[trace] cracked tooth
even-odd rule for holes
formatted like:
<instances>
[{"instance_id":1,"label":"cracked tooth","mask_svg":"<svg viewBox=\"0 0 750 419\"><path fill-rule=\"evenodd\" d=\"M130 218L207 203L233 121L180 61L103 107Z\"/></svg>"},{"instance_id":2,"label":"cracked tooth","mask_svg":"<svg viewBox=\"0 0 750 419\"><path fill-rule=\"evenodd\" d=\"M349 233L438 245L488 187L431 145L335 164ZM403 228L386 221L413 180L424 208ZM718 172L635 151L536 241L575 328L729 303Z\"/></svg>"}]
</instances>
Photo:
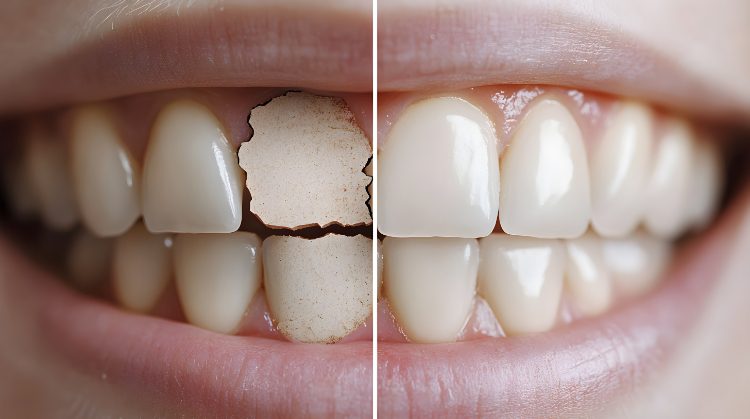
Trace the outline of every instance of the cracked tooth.
<instances>
[{"instance_id":1,"label":"cracked tooth","mask_svg":"<svg viewBox=\"0 0 750 419\"><path fill-rule=\"evenodd\" d=\"M583 314L587 316L594 316L603 313L612 305L612 289L611 280L604 261L599 237L590 232L579 238L565 241L567 256L565 282L567 287L570 292L576 308Z\"/></svg>"},{"instance_id":2,"label":"cracked tooth","mask_svg":"<svg viewBox=\"0 0 750 419\"><path fill-rule=\"evenodd\" d=\"M396 319L410 341L420 343L454 342L466 324L473 306L479 261L479 249L476 239L448 238L400 238L386 237L382 245L384 264L384 291Z\"/></svg>"},{"instance_id":3,"label":"cracked tooth","mask_svg":"<svg viewBox=\"0 0 750 419\"><path fill-rule=\"evenodd\" d=\"M695 192L691 200L692 204L688 206L689 215L689 219L696 229L701 229L706 227L714 217L718 209L724 181L724 175L722 171L723 166L721 157L718 149L715 145L707 143L708 140L696 143L696 149L692 182Z\"/></svg>"},{"instance_id":4,"label":"cracked tooth","mask_svg":"<svg viewBox=\"0 0 750 419\"><path fill-rule=\"evenodd\" d=\"M244 180L237 156L230 144L219 121L205 106L192 101L181 100L171 103L161 111L154 124L150 141L146 154L143 172L143 215L147 228L153 232L205 233L226 233L236 231L241 223L242 192Z\"/></svg>"},{"instance_id":5,"label":"cracked tooth","mask_svg":"<svg viewBox=\"0 0 750 419\"><path fill-rule=\"evenodd\" d=\"M465 100L453 96L423 100L409 106L393 126L379 156L378 181L379 229L383 234L396 237L437 236L473 238L487 235L493 230L497 218L499 186L496 140L492 123L481 110Z\"/></svg>"},{"instance_id":6,"label":"cracked tooth","mask_svg":"<svg viewBox=\"0 0 750 419\"><path fill-rule=\"evenodd\" d=\"M96 237L85 231L80 231L73 241L67 257L67 266L70 278L75 286L85 291L90 291L96 288L101 283L105 281L109 276L112 257L113 243L113 239L102 238Z\"/></svg>"},{"instance_id":7,"label":"cracked tooth","mask_svg":"<svg viewBox=\"0 0 750 419\"><path fill-rule=\"evenodd\" d=\"M639 296L650 290L657 284L668 265L671 258L671 245L666 241L637 230L633 235L619 239L602 239L602 251L605 265L610 274L614 286L619 293L626 297Z\"/></svg>"}]
</instances>

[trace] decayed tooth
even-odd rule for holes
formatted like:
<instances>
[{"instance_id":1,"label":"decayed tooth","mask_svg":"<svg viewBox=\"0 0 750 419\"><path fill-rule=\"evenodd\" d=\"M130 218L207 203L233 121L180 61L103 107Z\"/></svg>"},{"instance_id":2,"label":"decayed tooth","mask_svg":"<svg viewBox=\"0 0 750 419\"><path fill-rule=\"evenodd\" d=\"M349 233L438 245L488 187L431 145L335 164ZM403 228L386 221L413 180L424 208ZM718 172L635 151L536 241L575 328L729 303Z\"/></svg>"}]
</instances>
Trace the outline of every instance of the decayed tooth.
<instances>
[{"instance_id":1,"label":"decayed tooth","mask_svg":"<svg viewBox=\"0 0 750 419\"><path fill-rule=\"evenodd\" d=\"M148 312L152 310L166 287L172 275L172 236L164 234L151 234L142 223L137 223L125 234L116 239L113 257L113 277L115 296L121 305L131 310L141 312Z\"/></svg>"},{"instance_id":2,"label":"decayed tooth","mask_svg":"<svg viewBox=\"0 0 750 419\"><path fill-rule=\"evenodd\" d=\"M370 177L370 182L367 187L367 191L369 195L368 205L371 213L374 211L375 205L375 196L373 193L374 178L373 171L373 164L372 159L364 169L365 174Z\"/></svg>"},{"instance_id":3,"label":"decayed tooth","mask_svg":"<svg viewBox=\"0 0 750 419\"><path fill-rule=\"evenodd\" d=\"M639 231L630 236L620 239L601 239L602 251L605 265L610 274L614 285L618 292L627 297L642 295L654 287L667 267L671 258L671 245L665 240L659 239Z\"/></svg>"},{"instance_id":4,"label":"decayed tooth","mask_svg":"<svg viewBox=\"0 0 750 419\"><path fill-rule=\"evenodd\" d=\"M176 236L174 247L174 266L176 286L182 307L189 322L193 324L216 332L231 333L237 328L249 304L262 282L261 239L253 233L235 232L228 234L180 234Z\"/></svg>"},{"instance_id":5,"label":"decayed tooth","mask_svg":"<svg viewBox=\"0 0 750 419\"><path fill-rule=\"evenodd\" d=\"M88 291L92 290L109 278L112 256L113 244L113 240L109 239L96 237L85 231L81 231L75 238L67 256L67 264L68 272L73 283L77 288Z\"/></svg>"},{"instance_id":6,"label":"decayed tooth","mask_svg":"<svg viewBox=\"0 0 750 419\"><path fill-rule=\"evenodd\" d=\"M372 240L362 236L351 237L330 234L321 238L309 240L304 238L284 236L272 236L263 241L264 282L269 309L279 330L292 341L318 343L334 343L347 335L365 322L372 312Z\"/></svg>"},{"instance_id":7,"label":"decayed tooth","mask_svg":"<svg viewBox=\"0 0 750 419\"><path fill-rule=\"evenodd\" d=\"M384 262L384 292L390 303L394 316L410 341L420 343L454 342L466 324L473 306L479 261L478 242L474 239L450 238L400 238L386 237L382 247Z\"/></svg>"},{"instance_id":8,"label":"decayed tooth","mask_svg":"<svg viewBox=\"0 0 750 419\"><path fill-rule=\"evenodd\" d=\"M443 97L420 101L409 106L391 128L388 138L380 151L378 163L378 197L379 229L383 234L396 237L437 236L470 238L485 236L491 232L497 220L499 187L497 147L493 124L481 110L463 99L452 97Z\"/></svg>"},{"instance_id":9,"label":"decayed tooth","mask_svg":"<svg viewBox=\"0 0 750 419\"><path fill-rule=\"evenodd\" d=\"M500 234L494 234L480 240L481 261L479 270L478 289L480 294L489 304L506 334L513 335L548 331L555 325L560 302L565 266L565 249L561 241L523 237L517 237Z\"/></svg>"},{"instance_id":10,"label":"decayed tooth","mask_svg":"<svg viewBox=\"0 0 750 419\"><path fill-rule=\"evenodd\" d=\"M581 237L565 241L567 256L565 282L571 294L576 308L583 314L589 316L594 316L602 313L610 307L612 300L612 290L611 279L602 254L600 239L592 233L588 233Z\"/></svg>"},{"instance_id":11,"label":"decayed tooth","mask_svg":"<svg viewBox=\"0 0 750 419\"><path fill-rule=\"evenodd\" d=\"M3 168L3 178L5 193L7 199L11 210L16 217L20 219L28 219L39 211L39 204L30 184L27 174L21 162L17 160L7 161L2 164Z\"/></svg>"},{"instance_id":12,"label":"decayed tooth","mask_svg":"<svg viewBox=\"0 0 750 419\"><path fill-rule=\"evenodd\" d=\"M591 216L589 171L581 132L574 118L563 104L554 99L544 98L532 104L517 129L500 163L500 204L499 208L500 224L507 234L548 238L574 238L584 234Z\"/></svg>"},{"instance_id":13,"label":"decayed tooth","mask_svg":"<svg viewBox=\"0 0 750 419\"><path fill-rule=\"evenodd\" d=\"M73 117L71 136L71 170L83 222L90 231L99 236L117 236L128 230L140 215L140 169L123 143L111 117L103 108L92 106L77 109Z\"/></svg>"},{"instance_id":14,"label":"decayed tooth","mask_svg":"<svg viewBox=\"0 0 750 419\"><path fill-rule=\"evenodd\" d=\"M591 180L592 226L600 235L620 237L632 232L641 220L647 193L646 187L651 167L651 159L653 143L653 124L651 112L646 106L636 103L623 103L614 116L606 130L602 142L598 144L591 160Z\"/></svg>"},{"instance_id":15,"label":"decayed tooth","mask_svg":"<svg viewBox=\"0 0 750 419\"><path fill-rule=\"evenodd\" d=\"M694 169L692 175L692 182L694 193L690 199L688 209L690 222L698 229L705 228L713 218L718 208L724 181L722 161L718 148L714 145L704 141L697 144L694 163Z\"/></svg>"},{"instance_id":16,"label":"decayed tooth","mask_svg":"<svg viewBox=\"0 0 750 419\"><path fill-rule=\"evenodd\" d=\"M171 103L161 111L154 124L144 163L143 174L143 215L147 228L153 232L206 233L227 233L238 230L242 217L241 213L243 182L243 174L238 164L237 155L227 139L223 127L209 109L195 102L183 100Z\"/></svg>"}]
</instances>

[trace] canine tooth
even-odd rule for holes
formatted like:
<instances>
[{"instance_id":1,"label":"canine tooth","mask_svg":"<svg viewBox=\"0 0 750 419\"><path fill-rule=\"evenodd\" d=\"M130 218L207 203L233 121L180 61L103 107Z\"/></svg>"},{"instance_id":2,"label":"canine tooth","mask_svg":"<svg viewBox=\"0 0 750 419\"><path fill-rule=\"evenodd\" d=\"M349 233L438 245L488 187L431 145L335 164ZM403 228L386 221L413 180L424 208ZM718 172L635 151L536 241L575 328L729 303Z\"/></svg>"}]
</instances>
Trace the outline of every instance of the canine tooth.
<instances>
[{"instance_id":1,"label":"canine tooth","mask_svg":"<svg viewBox=\"0 0 750 419\"><path fill-rule=\"evenodd\" d=\"M100 238L92 235L85 231L81 231L75 238L69 251L67 258L67 266L70 277L74 285L80 289L85 290L92 290L109 278L112 257L113 243L113 239Z\"/></svg>"},{"instance_id":2,"label":"canine tooth","mask_svg":"<svg viewBox=\"0 0 750 419\"><path fill-rule=\"evenodd\" d=\"M610 307L612 300L611 280L605 264L602 253L600 239L592 233L588 233L580 238L565 241L567 256L565 282L572 296L576 307L583 315L594 316L602 313Z\"/></svg>"},{"instance_id":3,"label":"canine tooth","mask_svg":"<svg viewBox=\"0 0 750 419\"><path fill-rule=\"evenodd\" d=\"M494 234L480 240L481 263L479 269L478 289L480 294L489 304L506 334L513 335L548 331L555 324L560 303L565 265L565 249L561 241L526 237L518 237L501 234Z\"/></svg>"},{"instance_id":4,"label":"canine tooth","mask_svg":"<svg viewBox=\"0 0 750 419\"><path fill-rule=\"evenodd\" d=\"M671 245L666 241L639 231L625 238L617 239L602 239L602 251L605 265L610 274L615 288L623 295L627 297L642 295L656 285L671 259Z\"/></svg>"},{"instance_id":5,"label":"canine tooth","mask_svg":"<svg viewBox=\"0 0 750 419\"><path fill-rule=\"evenodd\" d=\"M592 226L600 235L620 237L632 232L640 221L643 213L646 186L650 170L653 141L653 125L651 112L646 106L636 103L624 103L615 115L606 131L601 143L597 148L591 161Z\"/></svg>"},{"instance_id":6,"label":"canine tooth","mask_svg":"<svg viewBox=\"0 0 750 419\"><path fill-rule=\"evenodd\" d=\"M116 239L113 257L113 275L115 295L121 305L131 310L141 312L148 312L152 310L166 287L172 274L172 259L171 254L172 236L164 234L151 234L141 222L131 228L128 232Z\"/></svg>"},{"instance_id":7,"label":"canine tooth","mask_svg":"<svg viewBox=\"0 0 750 419\"><path fill-rule=\"evenodd\" d=\"M279 330L291 340L303 342L333 343L343 338L362 324L372 312L372 241L364 236L351 237L330 234L321 238L309 240L304 238L285 236L272 236L263 241L264 282L269 309Z\"/></svg>"},{"instance_id":8,"label":"canine tooth","mask_svg":"<svg viewBox=\"0 0 750 419\"><path fill-rule=\"evenodd\" d=\"M140 170L123 143L111 118L103 108L92 106L79 109L74 115L71 136L71 171L82 219L87 228L98 236L117 236L128 230L140 215Z\"/></svg>"},{"instance_id":9,"label":"canine tooth","mask_svg":"<svg viewBox=\"0 0 750 419\"><path fill-rule=\"evenodd\" d=\"M491 232L496 222L498 209L499 182L497 148L493 125L486 115L478 108L465 100L453 97L443 97L420 101L408 107L391 129L387 141L380 149L378 175L379 231L386 235L395 237L438 236L470 238L484 236Z\"/></svg>"},{"instance_id":10,"label":"canine tooth","mask_svg":"<svg viewBox=\"0 0 750 419\"><path fill-rule=\"evenodd\" d=\"M507 234L548 238L574 238L583 234L588 226L591 213L589 173L581 132L574 118L563 104L554 99L544 98L533 104L519 125L509 146L503 156L500 166L500 224Z\"/></svg>"},{"instance_id":11,"label":"canine tooth","mask_svg":"<svg viewBox=\"0 0 750 419\"><path fill-rule=\"evenodd\" d=\"M204 233L226 233L236 231L241 223L243 175L237 161L237 155L228 141L223 128L215 116L204 106L195 102L183 100L171 103L161 111L154 124L150 141L146 153L143 174L143 215L147 228L153 232Z\"/></svg>"},{"instance_id":12,"label":"canine tooth","mask_svg":"<svg viewBox=\"0 0 750 419\"><path fill-rule=\"evenodd\" d=\"M228 234L180 234L176 236L174 247L174 265L176 286L182 307L189 322L200 327L223 333L231 333L236 329L253 297L260 286L262 278L261 241L257 235L244 232L236 232Z\"/></svg>"},{"instance_id":13,"label":"canine tooth","mask_svg":"<svg viewBox=\"0 0 750 419\"><path fill-rule=\"evenodd\" d=\"M724 181L723 177L721 157L718 150L715 146L704 141L696 144L696 150L692 182L693 188L695 192L689 201L692 205L688 206L690 222L698 229L705 228L713 218L718 208L721 193Z\"/></svg>"},{"instance_id":14,"label":"canine tooth","mask_svg":"<svg viewBox=\"0 0 750 419\"><path fill-rule=\"evenodd\" d=\"M474 239L450 238L400 238L386 237L383 242L384 274L384 292L390 303L391 308L399 324L410 341L421 343L454 342L466 324L473 306L479 261L478 242Z\"/></svg>"}]
</instances>

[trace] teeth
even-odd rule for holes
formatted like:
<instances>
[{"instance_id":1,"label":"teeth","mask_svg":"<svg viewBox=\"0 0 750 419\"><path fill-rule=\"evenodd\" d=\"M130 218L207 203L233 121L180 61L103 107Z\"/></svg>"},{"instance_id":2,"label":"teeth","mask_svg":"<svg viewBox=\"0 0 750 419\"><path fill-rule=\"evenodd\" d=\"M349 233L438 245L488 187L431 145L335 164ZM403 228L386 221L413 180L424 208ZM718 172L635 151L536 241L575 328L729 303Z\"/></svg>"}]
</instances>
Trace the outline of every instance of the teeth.
<instances>
[{"instance_id":1,"label":"teeth","mask_svg":"<svg viewBox=\"0 0 750 419\"><path fill-rule=\"evenodd\" d=\"M652 134L653 130L651 113L647 107L636 103L625 103L614 117L594 155L591 164L592 226L602 236L616 236L620 237L632 232L640 221L642 216L646 182L650 172L651 158L653 142Z\"/></svg>"},{"instance_id":2,"label":"teeth","mask_svg":"<svg viewBox=\"0 0 750 419\"><path fill-rule=\"evenodd\" d=\"M71 137L71 168L82 218L85 225L95 234L101 236L116 236L125 233L140 215L140 176L139 169L128 151L123 144L114 124L104 109L88 106L77 111L73 121Z\"/></svg>"},{"instance_id":3,"label":"teeth","mask_svg":"<svg viewBox=\"0 0 750 419\"><path fill-rule=\"evenodd\" d=\"M96 237L82 230L75 238L70 249L67 259L68 272L73 283L78 288L86 291L90 291L94 289L109 277L112 256L113 240Z\"/></svg>"},{"instance_id":4,"label":"teeth","mask_svg":"<svg viewBox=\"0 0 750 419\"><path fill-rule=\"evenodd\" d=\"M14 215L21 219L28 219L38 211L39 204L32 190L28 176L21 163L16 160L11 161L7 161L3 163L3 178L6 195L11 209Z\"/></svg>"},{"instance_id":5,"label":"teeth","mask_svg":"<svg viewBox=\"0 0 750 419\"><path fill-rule=\"evenodd\" d=\"M124 307L134 311L143 312L148 312L153 309L167 285L172 274L172 261L171 254L172 240L171 236L163 234L150 234L142 224L138 223L131 228L126 234L117 238L115 242L113 261L113 275L115 295L120 304Z\"/></svg>"},{"instance_id":6,"label":"teeth","mask_svg":"<svg viewBox=\"0 0 750 419\"><path fill-rule=\"evenodd\" d=\"M532 105L521 122L500 164L500 185L501 190L499 210L501 227L507 234L549 238L574 238L583 234L588 226L591 210L589 191L589 172L580 129L573 117L563 104L553 99L543 99Z\"/></svg>"},{"instance_id":7,"label":"teeth","mask_svg":"<svg viewBox=\"0 0 750 419\"><path fill-rule=\"evenodd\" d=\"M392 128L387 141L380 152L378 173L379 229L383 234L396 237L429 236L464 237L469 238L485 236L493 230L497 218L499 189L497 147L492 123L482 111L463 99L446 97L421 101L409 106Z\"/></svg>"},{"instance_id":8,"label":"teeth","mask_svg":"<svg viewBox=\"0 0 750 419\"><path fill-rule=\"evenodd\" d=\"M321 238L310 240L302 238L285 236L273 236L266 239L263 244L264 281L269 309L279 330L290 340L304 342L333 343L344 337L361 325L372 312L372 241L362 236L350 237L330 234Z\"/></svg>"},{"instance_id":9,"label":"teeth","mask_svg":"<svg viewBox=\"0 0 750 419\"><path fill-rule=\"evenodd\" d=\"M504 331L508 335L543 332L552 328L556 322L561 296L565 266L565 249L561 241L494 234L480 240L482 259L480 264L478 287L480 295L488 302Z\"/></svg>"},{"instance_id":10,"label":"teeth","mask_svg":"<svg viewBox=\"0 0 750 419\"><path fill-rule=\"evenodd\" d=\"M236 232L229 234L181 234L176 236L174 248L174 258L175 280L180 301L189 322L200 327L223 333L231 333L237 328L247 308L261 283L262 275L262 262L260 256L261 241L254 233Z\"/></svg>"},{"instance_id":11,"label":"teeth","mask_svg":"<svg viewBox=\"0 0 750 419\"><path fill-rule=\"evenodd\" d=\"M621 239L603 239L601 243L604 262L610 274L617 291L626 297L642 295L656 285L671 259L671 245L667 242L639 231L628 237Z\"/></svg>"},{"instance_id":12,"label":"teeth","mask_svg":"<svg viewBox=\"0 0 750 419\"><path fill-rule=\"evenodd\" d=\"M594 316L602 313L610 307L612 300L611 280L605 264L602 252L600 239L592 233L588 233L580 238L566 241L567 258L566 269L566 285L571 293L575 306L583 315Z\"/></svg>"},{"instance_id":13,"label":"teeth","mask_svg":"<svg viewBox=\"0 0 750 419\"><path fill-rule=\"evenodd\" d=\"M452 342L456 340L468 320L473 304L479 260L478 245L476 239L444 238L398 238L386 237L383 243L384 271L384 291L390 303L391 309L409 340L413 342L424 343Z\"/></svg>"},{"instance_id":14,"label":"teeth","mask_svg":"<svg viewBox=\"0 0 750 419\"><path fill-rule=\"evenodd\" d=\"M721 157L716 147L705 142L701 142L700 144L696 144L696 149L693 175L691 184L694 185L695 192L690 201L693 204L688 206L690 220L698 229L705 228L713 218L717 210L724 180L723 178Z\"/></svg>"},{"instance_id":15,"label":"teeth","mask_svg":"<svg viewBox=\"0 0 750 419\"><path fill-rule=\"evenodd\" d=\"M214 115L204 106L190 101L176 101L162 110L153 126L151 139L146 153L143 176L143 216L148 229L153 232L205 233L226 233L236 231L239 227L241 219L242 192L244 180L238 164L236 154L230 145L221 125Z\"/></svg>"}]
</instances>

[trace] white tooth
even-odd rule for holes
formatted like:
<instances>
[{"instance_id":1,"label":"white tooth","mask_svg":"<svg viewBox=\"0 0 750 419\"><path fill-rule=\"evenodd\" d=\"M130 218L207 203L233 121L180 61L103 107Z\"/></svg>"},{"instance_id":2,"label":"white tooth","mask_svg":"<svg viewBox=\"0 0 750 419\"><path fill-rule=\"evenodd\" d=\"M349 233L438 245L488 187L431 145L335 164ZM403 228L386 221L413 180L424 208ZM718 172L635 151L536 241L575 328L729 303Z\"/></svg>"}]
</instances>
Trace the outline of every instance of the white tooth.
<instances>
[{"instance_id":1,"label":"white tooth","mask_svg":"<svg viewBox=\"0 0 750 419\"><path fill-rule=\"evenodd\" d=\"M493 125L481 110L465 100L452 97L444 97L420 101L408 107L391 129L387 140L380 151L378 173L379 230L385 235L397 237L430 236L463 237L469 238L485 236L493 230L497 218L499 189L497 148Z\"/></svg>"},{"instance_id":2,"label":"white tooth","mask_svg":"<svg viewBox=\"0 0 750 419\"><path fill-rule=\"evenodd\" d=\"M690 220L697 229L701 229L706 227L714 217L718 207L724 181L722 171L723 167L721 157L716 146L703 141L696 145L693 175L691 184L694 185L694 193L689 201L693 204L688 206Z\"/></svg>"},{"instance_id":3,"label":"white tooth","mask_svg":"<svg viewBox=\"0 0 750 419\"><path fill-rule=\"evenodd\" d=\"M566 241L567 258L566 269L566 285L572 295L573 301L577 309L584 315L593 316L603 313L611 306L612 298L612 289L611 280L602 253L600 239L592 233L588 233L581 237Z\"/></svg>"},{"instance_id":4,"label":"white tooth","mask_svg":"<svg viewBox=\"0 0 750 419\"><path fill-rule=\"evenodd\" d=\"M601 142L597 147L591 162L592 227L601 235L620 237L632 232L640 221L643 214L647 181L650 173L653 142L653 125L651 112L646 106L636 103L624 103L612 119Z\"/></svg>"},{"instance_id":5,"label":"white tooth","mask_svg":"<svg viewBox=\"0 0 750 419\"><path fill-rule=\"evenodd\" d=\"M186 316L190 323L216 332L230 333L236 330L248 306L261 284L262 276L261 241L254 233L236 232L228 234L181 234L176 236L174 248L174 266L177 291Z\"/></svg>"},{"instance_id":6,"label":"white tooth","mask_svg":"<svg viewBox=\"0 0 750 419\"><path fill-rule=\"evenodd\" d=\"M113 241L114 240L96 237L82 230L75 238L70 249L67 259L67 266L70 277L74 285L80 289L89 291L94 289L109 278L112 257Z\"/></svg>"},{"instance_id":7,"label":"white tooth","mask_svg":"<svg viewBox=\"0 0 750 419\"><path fill-rule=\"evenodd\" d=\"M140 312L148 312L152 310L167 286L172 274L172 259L171 254L172 240L171 236L163 234L153 234L147 231L142 223L137 223L125 234L116 239L113 257L113 278L115 295L119 303L126 308Z\"/></svg>"},{"instance_id":8,"label":"white tooth","mask_svg":"<svg viewBox=\"0 0 750 419\"><path fill-rule=\"evenodd\" d=\"M533 104L521 122L500 164L501 193L499 210L501 226L507 234L546 238L574 238L584 234L591 216L589 173L581 132L574 118L563 104L554 99L544 98Z\"/></svg>"},{"instance_id":9,"label":"white tooth","mask_svg":"<svg viewBox=\"0 0 750 419\"><path fill-rule=\"evenodd\" d=\"M103 108L91 106L79 109L73 116L71 137L71 170L83 222L90 231L99 236L117 236L128 230L140 215L140 170L123 143L111 118Z\"/></svg>"},{"instance_id":10,"label":"white tooth","mask_svg":"<svg viewBox=\"0 0 750 419\"><path fill-rule=\"evenodd\" d=\"M667 241L659 239L639 231L628 237L620 239L602 239L602 251L605 265L609 272L616 290L624 296L629 297L641 295L653 288L658 282L661 276L667 267L671 258L671 246Z\"/></svg>"},{"instance_id":11,"label":"white tooth","mask_svg":"<svg viewBox=\"0 0 750 419\"><path fill-rule=\"evenodd\" d=\"M229 142L219 121L205 106L191 101L178 101L170 104L161 111L153 127L150 142L146 152L143 175L143 216L148 229L153 232L212 233L226 233L236 231L241 223L242 194L244 179L235 152Z\"/></svg>"},{"instance_id":12,"label":"white tooth","mask_svg":"<svg viewBox=\"0 0 750 419\"><path fill-rule=\"evenodd\" d=\"M481 261L479 271L478 289L480 294L489 304L506 334L512 335L541 332L551 329L555 324L560 303L565 265L565 249L561 241L523 237L517 237L500 234L494 234L480 240Z\"/></svg>"},{"instance_id":13,"label":"white tooth","mask_svg":"<svg viewBox=\"0 0 750 419\"><path fill-rule=\"evenodd\" d=\"M267 238L263 243L264 282L269 309L280 331L291 340L303 342L333 343L346 336L366 321L372 312L372 240L362 236L350 237L330 234L321 238L310 240L298 237L274 236Z\"/></svg>"},{"instance_id":14,"label":"white tooth","mask_svg":"<svg viewBox=\"0 0 750 419\"><path fill-rule=\"evenodd\" d=\"M683 232L688 222L688 208L691 201L690 192L691 171L693 167L694 139L692 130L685 121L678 119L669 121L661 138L656 145L656 153L654 158L647 199L647 208L645 214L645 223L649 232L657 236L667 238L674 238Z\"/></svg>"},{"instance_id":15,"label":"white tooth","mask_svg":"<svg viewBox=\"0 0 750 419\"><path fill-rule=\"evenodd\" d=\"M6 196L11 209L14 215L20 219L29 219L39 211L39 205L31 187L28 176L21 163L17 160L7 161L3 163L3 178Z\"/></svg>"},{"instance_id":16,"label":"white tooth","mask_svg":"<svg viewBox=\"0 0 750 419\"><path fill-rule=\"evenodd\" d=\"M447 238L400 238L386 237L383 242L384 272L384 292L390 303L394 316L410 341L420 343L435 343L455 341L468 321L473 305L479 259L478 244L475 239Z\"/></svg>"}]
</instances>

